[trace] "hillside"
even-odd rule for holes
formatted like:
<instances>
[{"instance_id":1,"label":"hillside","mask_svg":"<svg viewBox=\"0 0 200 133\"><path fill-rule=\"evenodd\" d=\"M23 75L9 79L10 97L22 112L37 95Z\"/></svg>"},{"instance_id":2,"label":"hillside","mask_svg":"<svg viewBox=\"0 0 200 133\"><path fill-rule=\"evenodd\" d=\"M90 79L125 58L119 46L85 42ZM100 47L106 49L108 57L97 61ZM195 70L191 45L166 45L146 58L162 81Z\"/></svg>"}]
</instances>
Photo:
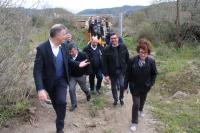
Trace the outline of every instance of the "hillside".
<instances>
[{"instance_id":1,"label":"hillside","mask_svg":"<svg viewBox=\"0 0 200 133\"><path fill-rule=\"evenodd\" d=\"M66 10L61 8L54 8L38 9L29 9L21 8L23 12L24 11L28 16L41 16L45 15L45 17L51 18L55 17L59 18L57 17L70 17L75 15L69 11Z\"/></svg>"},{"instance_id":2,"label":"hillside","mask_svg":"<svg viewBox=\"0 0 200 133\"><path fill-rule=\"evenodd\" d=\"M79 15L89 15L94 14L92 15L97 14L108 14L117 15L122 12L124 13L128 13L138 11L142 9L146 8L146 6L130 6L124 5L126 6L118 7L110 8L94 9L87 9L82 11L76 14Z\"/></svg>"}]
</instances>

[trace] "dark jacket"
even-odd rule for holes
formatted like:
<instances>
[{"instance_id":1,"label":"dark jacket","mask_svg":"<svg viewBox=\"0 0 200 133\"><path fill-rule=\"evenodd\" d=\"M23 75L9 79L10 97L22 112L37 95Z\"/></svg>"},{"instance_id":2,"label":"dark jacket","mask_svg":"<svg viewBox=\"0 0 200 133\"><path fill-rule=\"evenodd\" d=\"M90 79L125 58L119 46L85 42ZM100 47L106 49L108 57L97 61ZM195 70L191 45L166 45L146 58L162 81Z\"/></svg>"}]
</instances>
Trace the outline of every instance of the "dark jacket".
<instances>
[{"instance_id":1,"label":"dark jacket","mask_svg":"<svg viewBox=\"0 0 200 133\"><path fill-rule=\"evenodd\" d=\"M48 40L44 42L37 47L37 51L34 64L33 74L36 87L37 92L38 91L42 89L44 89L48 91L51 91L54 87L56 80L56 72L54 60L54 57L49 40ZM79 64L79 62L72 62L69 58L67 54L66 48L63 47L63 44L61 47L61 50L63 57L64 66L65 70L65 74L66 74L64 78L66 78L67 83L69 83L69 76L68 67L69 63L71 66L78 66Z\"/></svg>"},{"instance_id":2,"label":"dark jacket","mask_svg":"<svg viewBox=\"0 0 200 133\"><path fill-rule=\"evenodd\" d=\"M116 57L113 46L111 45L107 45L103 53L103 72L105 76L109 76L112 77L116 75ZM119 62L121 69L122 74L125 74L127 66L129 59L129 54L126 46L124 44L122 45L118 45L118 49L119 53L118 58L119 56Z\"/></svg>"},{"instance_id":3,"label":"dark jacket","mask_svg":"<svg viewBox=\"0 0 200 133\"><path fill-rule=\"evenodd\" d=\"M129 83L129 87L132 94L137 94L141 92L145 92L144 93L148 92L153 85L154 85L157 73L157 70L155 62L153 58L149 57L146 58L144 66L140 67L138 62L139 62L140 57L138 55L129 60L129 61L125 77L125 90L128 86Z\"/></svg>"},{"instance_id":4,"label":"dark jacket","mask_svg":"<svg viewBox=\"0 0 200 133\"><path fill-rule=\"evenodd\" d=\"M94 56L94 54L95 54L93 49L91 47L91 43L89 43L83 50L83 52L85 52L89 58L90 64L91 64L92 72L92 73L97 69L101 69L102 71L102 56L104 48L104 47L99 44L97 46L97 52L98 50L97 56Z\"/></svg>"},{"instance_id":5,"label":"dark jacket","mask_svg":"<svg viewBox=\"0 0 200 133\"><path fill-rule=\"evenodd\" d=\"M74 66L70 66L70 76L75 77L79 77L83 75L88 75L89 74L91 70L90 69L90 65L87 66L82 68L78 67L73 65ZM87 55L86 54L82 52L78 52L78 54L75 60L75 61L80 62L85 60L88 59ZM72 56L71 58L70 56L71 60L73 60Z\"/></svg>"}]
</instances>

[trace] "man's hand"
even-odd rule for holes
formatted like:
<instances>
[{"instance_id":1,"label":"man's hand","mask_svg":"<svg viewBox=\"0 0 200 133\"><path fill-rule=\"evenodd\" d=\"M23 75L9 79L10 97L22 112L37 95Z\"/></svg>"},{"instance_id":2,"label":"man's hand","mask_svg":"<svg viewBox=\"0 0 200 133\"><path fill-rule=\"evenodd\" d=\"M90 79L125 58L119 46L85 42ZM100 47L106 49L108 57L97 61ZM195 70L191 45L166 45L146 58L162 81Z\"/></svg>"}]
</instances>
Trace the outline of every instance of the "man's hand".
<instances>
[{"instance_id":1,"label":"man's hand","mask_svg":"<svg viewBox=\"0 0 200 133\"><path fill-rule=\"evenodd\" d=\"M47 98L47 94L45 90L43 89L41 90L39 90L38 93L38 99L41 101L47 101L48 99Z\"/></svg>"},{"instance_id":2,"label":"man's hand","mask_svg":"<svg viewBox=\"0 0 200 133\"><path fill-rule=\"evenodd\" d=\"M81 68L86 66L91 63L86 59L86 60L80 62L79 67Z\"/></svg>"},{"instance_id":3,"label":"man's hand","mask_svg":"<svg viewBox=\"0 0 200 133\"><path fill-rule=\"evenodd\" d=\"M104 77L106 82L109 83L110 83L110 79L109 76L106 76Z\"/></svg>"}]
</instances>

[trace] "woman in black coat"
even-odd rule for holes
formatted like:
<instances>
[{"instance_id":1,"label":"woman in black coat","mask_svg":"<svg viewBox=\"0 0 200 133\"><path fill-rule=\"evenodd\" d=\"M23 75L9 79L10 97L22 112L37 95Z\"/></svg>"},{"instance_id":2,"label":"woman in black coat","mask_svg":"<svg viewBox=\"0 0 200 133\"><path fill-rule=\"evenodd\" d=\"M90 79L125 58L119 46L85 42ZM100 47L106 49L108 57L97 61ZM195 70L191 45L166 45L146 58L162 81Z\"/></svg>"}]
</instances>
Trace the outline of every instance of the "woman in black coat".
<instances>
[{"instance_id":1,"label":"woman in black coat","mask_svg":"<svg viewBox=\"0 0 200 133\"><path fill-rule=\"evenodd\" d=\"M137 51L138 55L130 59L127 69L125 77L125 89L127 89L129 83L129 88L132 95L133 102L132 111L132 124L130 128L131 131L136 131L138 122L138 112L143 118L144 116L143 109L147 95L147 94L152 86L154 85L157 73L156 65L154 60L151 56L150 58L151 49L150 47L151 43L147 39L143 38L138 41Z\"/></svg>"}]
</instances>

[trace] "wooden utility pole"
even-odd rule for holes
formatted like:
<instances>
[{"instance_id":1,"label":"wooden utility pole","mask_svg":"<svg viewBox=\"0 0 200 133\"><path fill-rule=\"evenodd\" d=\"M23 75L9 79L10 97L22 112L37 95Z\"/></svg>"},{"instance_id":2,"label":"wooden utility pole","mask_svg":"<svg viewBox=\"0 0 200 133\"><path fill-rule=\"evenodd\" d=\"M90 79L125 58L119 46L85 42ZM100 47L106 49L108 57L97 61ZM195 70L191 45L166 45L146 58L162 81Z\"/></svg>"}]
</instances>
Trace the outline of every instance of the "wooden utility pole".
<instances>
[{"instance_id":1,"label":"wooden utility pole","mask_svg":"<svg viewBox=\"0 0 200 133\"><path fill-rule=\"evenodd\" d=\"M177 11L176 24L176 44L177 48L180 48L182 45L180 33L180 0L177 0L176 7L177 5Z\"/></svg>"}]
</instances>

